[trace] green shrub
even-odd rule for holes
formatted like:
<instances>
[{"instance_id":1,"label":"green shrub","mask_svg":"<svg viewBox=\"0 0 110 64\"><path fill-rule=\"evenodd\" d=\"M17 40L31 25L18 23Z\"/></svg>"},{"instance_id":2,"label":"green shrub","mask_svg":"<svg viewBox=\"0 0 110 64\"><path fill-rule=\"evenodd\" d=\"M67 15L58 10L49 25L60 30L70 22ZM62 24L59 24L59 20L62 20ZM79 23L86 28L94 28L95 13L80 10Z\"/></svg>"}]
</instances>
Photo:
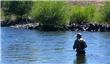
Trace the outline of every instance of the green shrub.
<instances>
[{"instance_id":1,"label":"green shrub","mask_svg":"<svg viewBox=\"0 0 110 64\"><path fill-rule=\"evenodd\" d=\"M44 25L56 25L60 26L63 25L67 25L69 23L69 19L68 16L69 18L68 13L68 9L69 11L67 3L59 1L38 1L36 2L35 3L35 4L32 9L31 15L32 17L35 21L40 23Z\"/></svg>"},{"instance_id":2,"label":"green shrub","mask_svg":"<svg viewBox=\"0 0 110 64\"><path fill-rule=\"evenodd\" d=\"M102 8L101 11L104 18L104 21L108 23L110 23L110 2L106 2Z\"/></svg>"},{"instance_id":3,"label":"green shrub","mask_svg":"<svg viewBox=\"0 0 110 64\"><path fill-rule=\"evenodd\" d=\"M4 13L1 9L0 11L0 15L1 15L0 19L3 19L4 17Z\"/></svg>"},{"instance_id":4,"label":"green shrub","mask_svg":"<svg viewBox=\"0 0 110 64\"><path fill-rule=\"evenodd\" d=\"M23 15L28 14L31 9L32 5L33 2L31 1L1 1L2 3L1 2L1 7L3 11L5 16L9 16L7 15L11 16L9 15L14 15L22 17Z\"/></svg>"},{"instance_id":5,"label":"green shrub","mask_svg":"<svg viewBox=\"0 0 110 64\"><path fill-rule=\"evenodd\" d=\"M93 21L95 23L99 23L97 24L101 23L104 23L104 19L103 16L100 11L101 9L101 7L97 8L94 14Z\"/></svg>"},{"instance_id":6,"label":"green shrub","mask_svg":"<svg viewBox=\"0 0 110 64\"><path fill-rule=\"evenodd\" d=\"M91 5L87 6L80 6L76 5L71 7L71 10L70 14L71 12L70 19L70 23L75 23L88 22L92 22L93 17L95 12L95 8L96 10L95 6Z\"/></svg>"}]
</instances>

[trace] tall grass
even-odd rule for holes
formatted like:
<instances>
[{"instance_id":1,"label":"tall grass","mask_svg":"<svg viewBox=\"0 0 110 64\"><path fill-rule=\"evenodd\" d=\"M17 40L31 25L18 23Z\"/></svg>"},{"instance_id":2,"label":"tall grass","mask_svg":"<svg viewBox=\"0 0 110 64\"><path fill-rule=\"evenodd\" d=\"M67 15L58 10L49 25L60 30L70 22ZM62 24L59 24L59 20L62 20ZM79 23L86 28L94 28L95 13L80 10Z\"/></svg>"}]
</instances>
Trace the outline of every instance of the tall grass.
<instances>
[{"instance_id":1,"label":"tall grass","mask_svg":"<svg viewBox=\"0 0 110 64\"><path fill-rule=\"evenodd\" d=\"M71 7L71 10L70 14L71 12L70 19L70 23L78 23L85 22L89 22L93 21L94 14L96 9L95 6L91 5L87 6L82 6L76 5Z\"/></svg>"},{"instance_id":2,"label":"tall grass","mask_svg":"<svg viewBox=\"0 0 110 64\"><path fill-rule=\"evenodd\" d=\"M103 17L103 18L106 23L110 23L110 2L106 2L102 8L101 10Z\"/></svg>"},{"instance_id":3,"label":"tall grass","mask_svg":"<svg viewBox=\"0 0 110 64\"><path fill-rule=\"evenodd\" d=\"M5 21L10 20L11 16L12 15L6 15L6 13L2 10L0 10L0 14L1 18L0 16L1 21L7 20Z\"/></svg>"},{"instance_id":4,"label":"tall grass","mask_svg":"<svg viewBox=\"0 0 110 64\"><path fill-rule=\"evenodd\" d=\"M102 16L100 9L101 11L101 7L100 7L98 8L97 8L94 14L93 19L93 23L97 23L98 24L106 22L104 20L103 14Z\"/></svg>"},{"instance_id":5,"label":"tall grass","mask_svg":"<svg viewBox=\"0 0 110 64\"><path fill-rule=\"evenodd\" d=\"M69 23L69 19L68 12L69 8L68 10L69 7L66 2L54 1L39 1L35 2L35 3L32 9L31 15L34 20L42 24L47 25L67 25Z\"/></svg>"},{"instance_id":6,"label":"tall grass","mask_svg":"<svg viewBox=\"0 0 110 64\"><path fill-rule=\"evenodd\" d=\"M3 14L0 14L6 18L4 19L10 19L12 14L12 13L15 14L14 12L16 12L16 13L15 17L16 16L20 14L21 15L23 14L25 16L31 16L34 21L44 25L55 25L62 26L74 23L80 23L84 22L95 23L110 23L110 2L107 2L103 5L105 6L100 6L99 8L95 5L91 5L93 4L83 6L79 5L75 4L77 5L73 5L65 1L34 1L31 3L33 6L31 6L28 5L22 2L21 1L22 5L18 4L18 5L14 3L9 1L10 2L5 2L4 0L4 4L2 3L1 9L1 13ZM14 4L14 8L13 5L10 4ZM18 1L15 2L18 3ZM29 13L30 11L31 15Z\"/></svg>"},{"instance_id":7,"label":"tall grass","mask_svg":"<svg viewBox=\"0 0 110 64\"><path fill-rule=\"evenodd\" d=\"M3 20L4 18L4 13L0 8L0 17L1 15L0 19Z\"/></svg>"}]
</instances>

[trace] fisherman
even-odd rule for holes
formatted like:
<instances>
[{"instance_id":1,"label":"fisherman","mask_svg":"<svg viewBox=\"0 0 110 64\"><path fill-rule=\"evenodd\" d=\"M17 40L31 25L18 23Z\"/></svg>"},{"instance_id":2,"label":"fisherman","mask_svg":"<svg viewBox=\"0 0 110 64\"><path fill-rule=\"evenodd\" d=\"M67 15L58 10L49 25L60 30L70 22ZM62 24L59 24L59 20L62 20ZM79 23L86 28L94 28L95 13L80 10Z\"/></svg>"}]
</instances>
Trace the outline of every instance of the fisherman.
<instances>
[{"instance_id":1,"label":"fisherman","mask_svg":"<svg viewBox=\"0 0 110 64\"><path fill-rule=\"evenodd\" d=\"M79 32L77 35L77 38L74 43L73 48L74 49L76 49L77 55L76 53L77 56L81 55L85 55L85 49L87 46L86 42L84 41L81 34Z\"/></svg>"}]
</instances>

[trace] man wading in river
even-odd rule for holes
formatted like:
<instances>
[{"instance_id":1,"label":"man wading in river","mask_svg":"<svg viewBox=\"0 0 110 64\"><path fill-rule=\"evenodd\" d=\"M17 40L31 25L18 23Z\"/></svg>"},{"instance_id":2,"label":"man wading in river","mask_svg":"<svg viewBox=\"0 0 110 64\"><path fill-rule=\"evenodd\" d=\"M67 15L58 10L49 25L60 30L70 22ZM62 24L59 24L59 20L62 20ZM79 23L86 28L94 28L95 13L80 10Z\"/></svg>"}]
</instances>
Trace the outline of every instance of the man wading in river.
<instances>
[{"instance_id":1,"label":"man wading in river","mask_svg":"<svg viewBox=\"0 0 110 64\"><path fill-rule=\"evenodd\" d=\"M73 48L74 49L76 49L77 55L76 53L77 56L81 55L85 55L85 49L87 46L84 40L83 39L81 34L79 32L77 35L77 38L74 43Z\"/></svg>"}]
</instances>

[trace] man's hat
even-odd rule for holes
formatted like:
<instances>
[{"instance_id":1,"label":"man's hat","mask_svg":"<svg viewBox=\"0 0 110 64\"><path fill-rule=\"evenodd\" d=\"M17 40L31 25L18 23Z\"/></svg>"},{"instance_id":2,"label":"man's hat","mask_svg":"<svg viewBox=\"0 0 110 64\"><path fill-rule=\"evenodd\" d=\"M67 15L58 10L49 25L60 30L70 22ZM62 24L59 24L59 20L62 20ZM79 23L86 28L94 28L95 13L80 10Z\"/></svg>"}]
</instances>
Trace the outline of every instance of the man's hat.
<instances>
[{"instance_id":1,"label":"man's hat","mask_svg":"<svg viewBox=\"0 0 110 64\"><path fill-rule=\"evenodd\" d=\"M77 33L77 37L82 37L81 33Z\"/></svg>"}]
</instances>

